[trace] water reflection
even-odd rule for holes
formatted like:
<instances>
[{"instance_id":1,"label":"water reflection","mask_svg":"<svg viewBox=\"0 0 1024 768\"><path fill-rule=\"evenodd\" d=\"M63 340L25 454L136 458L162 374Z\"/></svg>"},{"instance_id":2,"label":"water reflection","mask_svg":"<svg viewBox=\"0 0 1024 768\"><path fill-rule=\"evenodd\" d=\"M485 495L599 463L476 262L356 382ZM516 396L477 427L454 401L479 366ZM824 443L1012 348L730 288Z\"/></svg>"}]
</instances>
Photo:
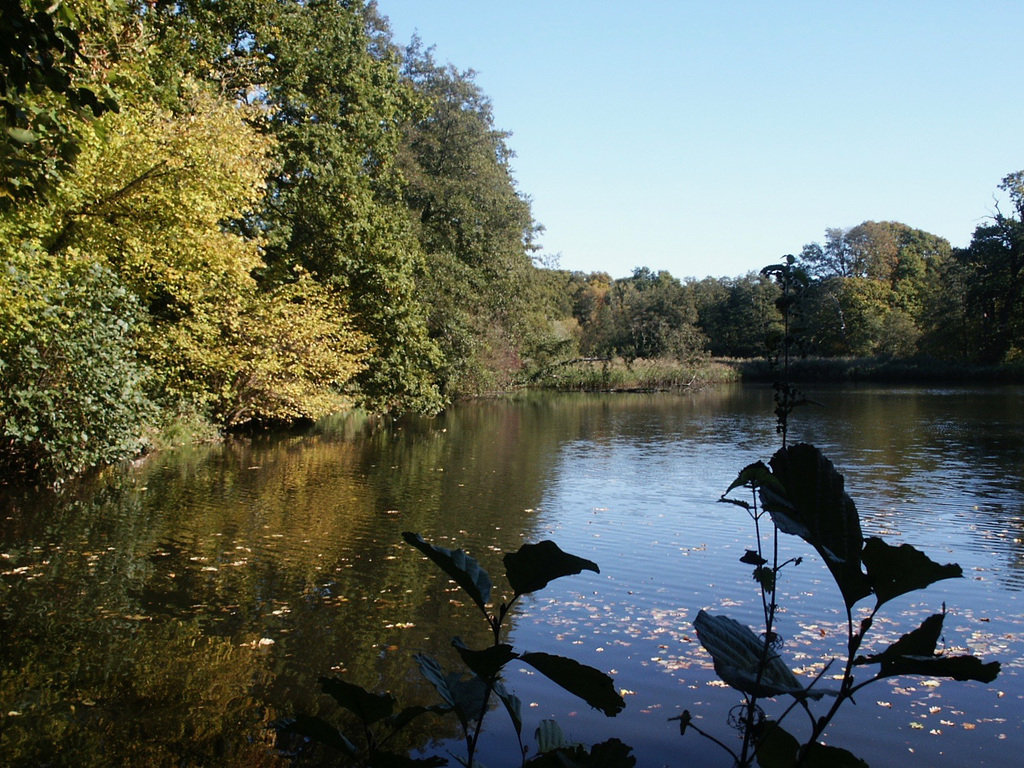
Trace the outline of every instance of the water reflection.
<instances>
[{"instance_id":1,"label":"water reflection","mask_svg":"<svg viewBox=\"0 0 1024 768\"><path fill-rule=\"evenodd\" d=\"M479 645L487 641L470 609L432 567L400 541L401 530L415 530L439 544L470 550L494 576L500 594L501 554L545 537L599 563L603 572L572 577L523 602L512 631L518 647L570 655L609 671L627 693L627 711L611 722L524 670L509 674L527 709L528 726L551 714L583 741L616 736L635 743L643 765L708 758L699 742L681 741L665 721L680 708L723 712L736 697L717 686L689 626L698 608L720 606L741 621L757 613L748 571L736 561L750 538L746 520L715 500L743 465L769 456L777 446L770 390L730 387L685 395L537 396L464 404L434 419L382 420L348 414L309 431L165 454L56 492L7 491L0 521L0 601L5 642L0 653L0 732L7 764L285 764L273 748L270 722L297 711L334 717L338 709L318 694L317 676L334 673L371 688L392 690L403 704L434 702L432 690L412 670L412 654L425 650L455 666L451 635ZM1015 612L1005 608L1024 584L1024 408L1020 389L968 391L862 389L811 392L824 405L797 412L793 436L820 444L845 474L868 533L910 541L936 556L959 560L971 576L935 596L957 606L960 635L1011 662L1004 687L1020 698L1012 662L1021 656ZM811 628L796 621L797 613L824 611L830 586L819 565L809 564L784 586L794 610L787 631L808 667L819 661L830 618ZM965 740L974 762L993 761L1024 747L1016 726L998 744L981 726ZM897 726L899 744L913 743L923 765L958 764ZM406 746L455 735L434 720L407 734ZM491 766L509 764L503 739L480 757ZM980 690L967 703L993 711ZM937 605L902 606L923 615Z\"/></svg>"}]
</instances>

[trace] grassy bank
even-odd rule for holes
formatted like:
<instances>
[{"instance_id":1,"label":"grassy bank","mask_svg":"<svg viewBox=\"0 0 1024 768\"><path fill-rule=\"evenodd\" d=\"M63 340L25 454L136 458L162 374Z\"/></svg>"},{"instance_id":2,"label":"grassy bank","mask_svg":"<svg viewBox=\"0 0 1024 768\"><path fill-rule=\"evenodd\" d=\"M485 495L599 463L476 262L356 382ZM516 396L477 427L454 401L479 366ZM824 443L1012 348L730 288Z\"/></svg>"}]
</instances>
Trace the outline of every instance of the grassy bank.
<instances>
[{"instance_id":1,"label":"grassy bank","mask_svg":"<svg viewBox=\"0 0 1024 768\"><path fill-rule=\"evenodd\" d=\"M691 387L739 381L739 371L735 366L718 362L706 361L691 363L662 359L644 360L640 359L627 363L620 359L607 360L578 360L552 368L529 384L531 388L550 389L565 391L626 392L670 391Z\"/></svg>"}]
</instances>

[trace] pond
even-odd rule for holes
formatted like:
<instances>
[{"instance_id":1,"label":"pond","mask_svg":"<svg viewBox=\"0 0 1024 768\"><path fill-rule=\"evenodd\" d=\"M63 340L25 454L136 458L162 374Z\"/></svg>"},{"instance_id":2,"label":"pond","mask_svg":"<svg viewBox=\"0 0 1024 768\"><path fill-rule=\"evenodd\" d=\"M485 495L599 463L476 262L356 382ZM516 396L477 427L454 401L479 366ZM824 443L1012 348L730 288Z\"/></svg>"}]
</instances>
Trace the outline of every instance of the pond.
<instances>
[{"instance_id":1,"label":"pond","mask_svg":"<svg viewBox=\"0 0 1024 768\"><path fill-rule=\"evenodd\" d=\"M11 765L290 765L290 756L276 749L273 722L298 712L338 719L338 707L319 691L318 678L327 674L395 695L401 705L440 703L416 668L413 654L428 653L458 669L452 636L482 648L489 638L471 602L400 535L413 530L438 546L466 549L493 576L496 597L508 593L500 557L527 542L554 539L564 550L597 562L601 569L558 580L516 603L510 640L517 649L562 654L610 673L626 701L625 711L609 719L524 666L509 665L507 682L523 702L524 742L533 752L537 723L553 717L571 739L592 743L616 736L632 746L641 766L731 764L724 752L692 732L682 737L669 718L688 708L701 728L728 742L736 738L725 720L738 695L718 681L691 625L702 607L754 625L762 610L749 567L738 561L753 539L752 523L741 509L716 502L744 465L770 456L778 447L770 389L734 386L683 394L533 395L460 404L435 418L374 419L351 413L304 432L161 453L54 492L0 490L0 762ZM1015 765L1024 749L1024 680L1024 388L942 389L861 387L807 392L819 404L796 411L790 439L816 443L832 459L859 509L864 533L915 546L940 563L959 562L965 575L891 602L877 623L877 651L946 606L943 648L1002 662L1002 675L992 684L897 677L866 688L827 731L827 742L849 749L873 766ZM781 576L779 627L789 665L809 681L843 647L846 627L838 592L820 558L798 539L782 537L783 552L805 557ZM453 722L424 716L393 745L438 754L465 755ZM489 768L519 765L514 733L503 710L489 714L479 758ZM332 756L292 743L306 761Z\"/></svg>"}]
</instances>

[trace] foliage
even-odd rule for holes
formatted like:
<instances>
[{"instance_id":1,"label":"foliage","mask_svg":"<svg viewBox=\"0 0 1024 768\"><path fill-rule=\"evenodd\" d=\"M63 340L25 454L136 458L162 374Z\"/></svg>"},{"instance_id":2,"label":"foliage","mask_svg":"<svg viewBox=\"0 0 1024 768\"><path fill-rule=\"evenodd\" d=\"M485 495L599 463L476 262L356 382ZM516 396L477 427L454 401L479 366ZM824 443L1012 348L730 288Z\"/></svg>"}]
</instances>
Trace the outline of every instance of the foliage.
<instances>
[{"instance_id":1,"label":"foliage","mask_svg":"<svg viewBox=\"0 0 1024 768\"><path fill-rule=\"evenodd\" d=\"M495 129L490 101L474 81L474 73L436 64L431 51L424 50L416 37L403 53L402 76L427 103L423 115L405 124L399 160L405 181L404 197L416 235L424 253L425 267L419 280L422 300L429 312L429 330L444 354L443 384L447 392L475 392L503 369L511 367L529 343L533 237L537 229L531 214L529 201L517 191L510 164L513 154L506 142L509 134Z\"/></svg>"},{"instance_id":2,"label":"foliage","mask_svg":"<svg viewBox=\"0 0 1024 768\"><path fill-rule=\"evenodd\" d=\"M1024 172L1016 172L1005 177L999 187L1008 194L1013 210L1005 215L998 208L990 223L977 227L969 247L955 251L955 267L948 272L949 288L960 291L961 301L953 305L949 321L962 329L964 343L961 351L967 359L982 363L1010 362L1024 355L1024 246Z\"/></svg>"},{"instance_id":3,"label":"foliage","mask_svg":"<svg viewBox=\"0 0 1024 768\"><path fill-rule=\"evenodd\" d=\"M844 478L817 447L807 444L787 445L788 421L793 409L807 401L788 381L789 346L794 345L789 316L800 295L791 286L807 283L795 259L788 257L786 263L764 269L779 281L783 289L779 304L786 328L782 343L783 379L776 384L776 412L783 444L767 465L760 461L743 468L721 499L745 510L754 524L755 544L739 560L754 567L754 579L760 586L764 625L760 634L727 617L700 611L694 622L701 643L713 659L716 673L744 697L732 716L743 740L738 752L694 725L688 711L679 717L682 732L691 727L729 752L737 765L785 766L864 765L848 751L818 743L841 707L865 686L894 675L924 675L990 683L999 675L1000 662L985 663L972 655L950 656L937 651L945 611L932 617L878 654L858 655L882 606L900 596L923 589L940 580L963 576L959 565L937 563L907 543L895 548L876 537L864 538L855 504L845 490ZM782 641L775 628L778 582L783 569L801 564L802 557L779 562L779 534L796 535L813 548L829 570L841 596L847 620L847 634L838 689L825 692L817 687L836 658L806 687L800 684L782 657ZM782 721L798 707L808 715L809 734L803 743L781 727ZM768 719L759 700L790 695L794 702L774 720ZM866 598L874 598L874 605L855 622L854 608ZM826 711L816 715L811 701L828 693ZM854 672L875 664L880 668L873 676L858 680ZM728 496L740 487L750 492L749 500ZM771 535L763 533L770 523Z\"/></svg>"},{"instance_id":4,"label":"foliage","mask_svg":"<svg viewBox=\"0 0 1024 768\"><path fill-rule=\"evenodd\" d=\"M105 84L92 82L80 33L81 19L66 3L49 3L38 0L1 0L0 5L0 208L7 208L19 201L40 196L57 184L72 167L79 148L80 132L85 121L119 107L113 93Z\"/></svg>"},{"instance_id":5,"label":"foliage","mask_svg":"<svg viewBox=\"0 0 1024 768\"><path fill-rule=\"evenodd\" d=\"M144 447L143 435L155 414L144 392L147 372L133 349L141 313L133 296L110 270L70 253L59 261L27 248L4 255L0 273L0 468L54 476L79 472L86 468L133 455Z\"/></svg>"},{"instance_id":6,"label":"foliage","mask_svg":"<svg viewBox=\"0 0 1024 768\"><path fill-rule=\"evenodd\" d=\"M377 694L339 679L321 678L322 689L363 722L365 747L360 747L324 719L307 716L289 718L280 725L285 732L301 734L335 748L366 765L435 765L448 763L436 757L417 760L382 749L398 730L422 714L455 715L462 729L467 749L464 765L472 767L484 721L494 696L500 700L512 723L525 765L573 764L628 768L636 763L628 747L614 739L595 746L591 751L567 743L558 727L548 720L537 729L538 756L526 762L522 736L521 701L506 687L501 675L506 666L516 660L528 665L611 718L626 706L607 674L566 657L538 652L518 652L503 640L504 621L519 597L542 589L553 580L587 571L600 572L596 563L565 552L552 541L524 545L516 552L507 553L503 559L512 594L490 609L493 585L489 575L475 559L460 549L452 550L431 544L415 533L405 532L402 537L436 565L467 594L482 615L493 638L492 646L478 650L470 649L457 637L452 643L471 675L445 671L437 660L423 653L415 656L421 674L433 686L443 701L441 705L409 707L395 713L395 699L389 694Z\"/></svg>"}]
</instances>

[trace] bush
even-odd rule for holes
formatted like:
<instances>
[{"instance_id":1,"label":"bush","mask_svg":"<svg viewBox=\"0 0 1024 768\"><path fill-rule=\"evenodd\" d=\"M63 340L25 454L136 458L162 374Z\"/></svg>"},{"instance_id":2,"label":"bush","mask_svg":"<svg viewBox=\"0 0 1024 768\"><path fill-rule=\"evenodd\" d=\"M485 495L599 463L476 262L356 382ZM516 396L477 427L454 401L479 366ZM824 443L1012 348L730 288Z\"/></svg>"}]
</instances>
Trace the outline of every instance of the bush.
<instances>
[{"instance_id":1,"label":"bush","mask_svg":"<svg viewBox=\"0 0 1024 768\"><path fill-rule=\"evenodd\" d=\"M153 408L142 392L146 370L137 362L131 341L138 309L134 298L108 269L72 258L61 265L23 249L0 268L0 466L8 470L47 475L69 474L136 454L143 448L142 434L153 416Z\"/></svg>"}]
</instances>

